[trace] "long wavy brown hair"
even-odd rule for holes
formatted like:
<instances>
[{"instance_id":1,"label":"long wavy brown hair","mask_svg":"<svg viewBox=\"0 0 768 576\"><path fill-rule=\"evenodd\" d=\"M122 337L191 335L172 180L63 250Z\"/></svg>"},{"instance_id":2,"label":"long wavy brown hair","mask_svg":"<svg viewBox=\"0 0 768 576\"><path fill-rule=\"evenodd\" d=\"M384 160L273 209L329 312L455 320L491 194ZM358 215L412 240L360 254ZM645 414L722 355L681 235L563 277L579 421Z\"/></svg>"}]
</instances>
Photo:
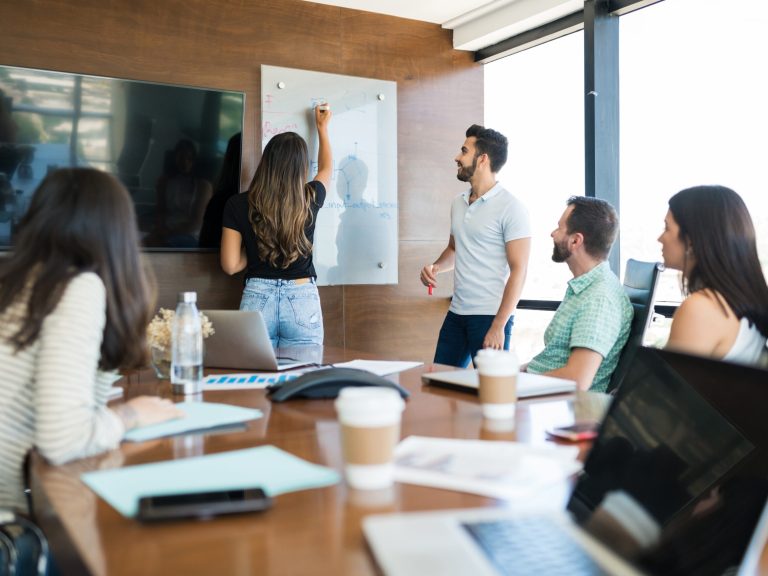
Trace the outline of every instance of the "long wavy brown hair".
<instances>
[{"instance_id":1,"label":"long wavy brown hair","mask_svg":"<svg viewBox=\"0 0 768 576\"><path fill-rule=\"evenodd\" d=\"M26 315L20 329L8 339L16 350L25 349L39 337L45 319L57 306L70 280L81 273L92 272L98 275L106 287L106 320L99 364L102 370L139 367L145 364L147 354L146 331L152 313L154 298L154 284L142 264L133 204L127 191L114 177L94 169L75 168L57 170L46 177L35 192L27 212L21 220L13 254L0 262L0 315L19 298L28 295Z\"/></svg>"},{"instance_id":2,"label":"long wavy brown hair","mask_svg":"<svg viewBox=\"0 0 768 576\"><path fill-rule=\"evenodd\" d=\"M305 234L305 227L312 218L311 204L314 199L314 190L306 182L309 167L307 145L303 138L292 131L275 135L267 144L248 191L249 219L258 240L258 256L274 268L285 269L301 257L311 254L312 244Z\"/></svg>"}]
</instances>

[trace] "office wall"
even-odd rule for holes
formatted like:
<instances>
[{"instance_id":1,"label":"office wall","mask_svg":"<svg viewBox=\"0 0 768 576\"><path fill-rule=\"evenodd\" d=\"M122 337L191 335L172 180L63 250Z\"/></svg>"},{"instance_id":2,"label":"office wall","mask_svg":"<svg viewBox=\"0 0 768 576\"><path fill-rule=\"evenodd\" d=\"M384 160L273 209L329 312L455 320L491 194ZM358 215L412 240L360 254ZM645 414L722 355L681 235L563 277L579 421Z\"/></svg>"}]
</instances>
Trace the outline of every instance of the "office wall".
<instances>
[{"instance_id":1,"label":"office wall","mask_svg":"<svg viewBox=\"0 0 768 576\"><path fill-rule=\"evenodd\" d=\"M454 159L467 126L483 119L483 72L468 53L452 50L450 32L431 24L293 0L110 0L38 0L21 2L0 2L0 63L13 65L246 91L243 180L246 185L259 158L260 64L268 64L390 80L398 82L398 127L399 285L321 288L327 344L365 350L387 357L430 360L452 285L447 277L431 298L418 280L419 268L435 259L447 242L450 201L463 187L455 178ZM171 306L179 290L198 290L202 307L237 307L243 279L223 275L214 254L147 254L158 281L159 305Z\"/></svg>"}]
</instances>

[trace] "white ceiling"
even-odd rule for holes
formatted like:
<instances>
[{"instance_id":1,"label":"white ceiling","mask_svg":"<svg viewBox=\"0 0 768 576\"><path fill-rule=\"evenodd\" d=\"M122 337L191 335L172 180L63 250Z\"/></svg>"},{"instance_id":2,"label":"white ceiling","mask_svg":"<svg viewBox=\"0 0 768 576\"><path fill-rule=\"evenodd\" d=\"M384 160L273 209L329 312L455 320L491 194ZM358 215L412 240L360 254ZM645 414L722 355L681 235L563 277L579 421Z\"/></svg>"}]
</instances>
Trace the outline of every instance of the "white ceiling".
<instances>
[{"instance_id":1,"label":"white ceiling","mask_svg":"<svg viewBox=\"0 0 768 576\"><path fill-rule=\"evenodd\" d=\"M583 7L583 0L316 0L306 0L318 3L424 21L439 24L444 28L453 30L453 40L454 48L464 50L478 50L522 32L542 25L579 10Z\"/></svg>"},{"instance_id":2,"label":"white ceiling","mask_svg":"<svg viewBox=\"0 0 768 576\"><path fill-rule=\"evenodd\" d=\"M310 0L318 3L389 15L439 24L442 24L482 6L494 3L488 0Z\"/></svg>"}]
</instances>

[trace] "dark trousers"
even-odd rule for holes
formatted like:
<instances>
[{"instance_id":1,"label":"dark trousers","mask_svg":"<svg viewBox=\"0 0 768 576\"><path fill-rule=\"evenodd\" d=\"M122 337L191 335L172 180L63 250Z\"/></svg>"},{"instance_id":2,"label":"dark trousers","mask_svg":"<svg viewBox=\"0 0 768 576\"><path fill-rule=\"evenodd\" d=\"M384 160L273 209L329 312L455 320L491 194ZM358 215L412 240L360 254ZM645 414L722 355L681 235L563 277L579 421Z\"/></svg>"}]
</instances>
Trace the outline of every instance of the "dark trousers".
<instances>
[{"instance_id":1,"label":"dark trousers","mask_svg":"<svg viewBox=\"0 0 768 576\"><path fill-rule=\"evenodd\" d=\"M434 362L463 368L468 367L470 362L482 347L483 341L495 317L491 315L459 315L449 311L440 330ZM511 316L504 328L504 349L509 351L514 316Z\"/></svg>"}]
</instances>

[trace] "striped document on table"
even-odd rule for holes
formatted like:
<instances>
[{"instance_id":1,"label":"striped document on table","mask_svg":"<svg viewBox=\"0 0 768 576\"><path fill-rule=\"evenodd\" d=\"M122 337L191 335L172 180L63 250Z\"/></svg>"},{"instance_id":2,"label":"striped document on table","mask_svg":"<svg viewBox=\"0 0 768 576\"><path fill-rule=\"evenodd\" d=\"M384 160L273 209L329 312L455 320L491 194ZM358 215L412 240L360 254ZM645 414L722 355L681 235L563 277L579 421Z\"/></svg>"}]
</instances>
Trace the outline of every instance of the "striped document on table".
<instances>
[{"instance_id":1,"label":"striped document on table","mask_svg":"<svg viewBox=\"0 0 768 576\"><path fill-rule=\"evenodd\" d=\"M301 370L296 372L266 373L248 373L218 374L210 375L204 378L203 383L203 387L204 391L221 390L248 389L267 388L265 387L275 384L282 384L297 377L303 373Z\"/></svg>"}]
</instances>

